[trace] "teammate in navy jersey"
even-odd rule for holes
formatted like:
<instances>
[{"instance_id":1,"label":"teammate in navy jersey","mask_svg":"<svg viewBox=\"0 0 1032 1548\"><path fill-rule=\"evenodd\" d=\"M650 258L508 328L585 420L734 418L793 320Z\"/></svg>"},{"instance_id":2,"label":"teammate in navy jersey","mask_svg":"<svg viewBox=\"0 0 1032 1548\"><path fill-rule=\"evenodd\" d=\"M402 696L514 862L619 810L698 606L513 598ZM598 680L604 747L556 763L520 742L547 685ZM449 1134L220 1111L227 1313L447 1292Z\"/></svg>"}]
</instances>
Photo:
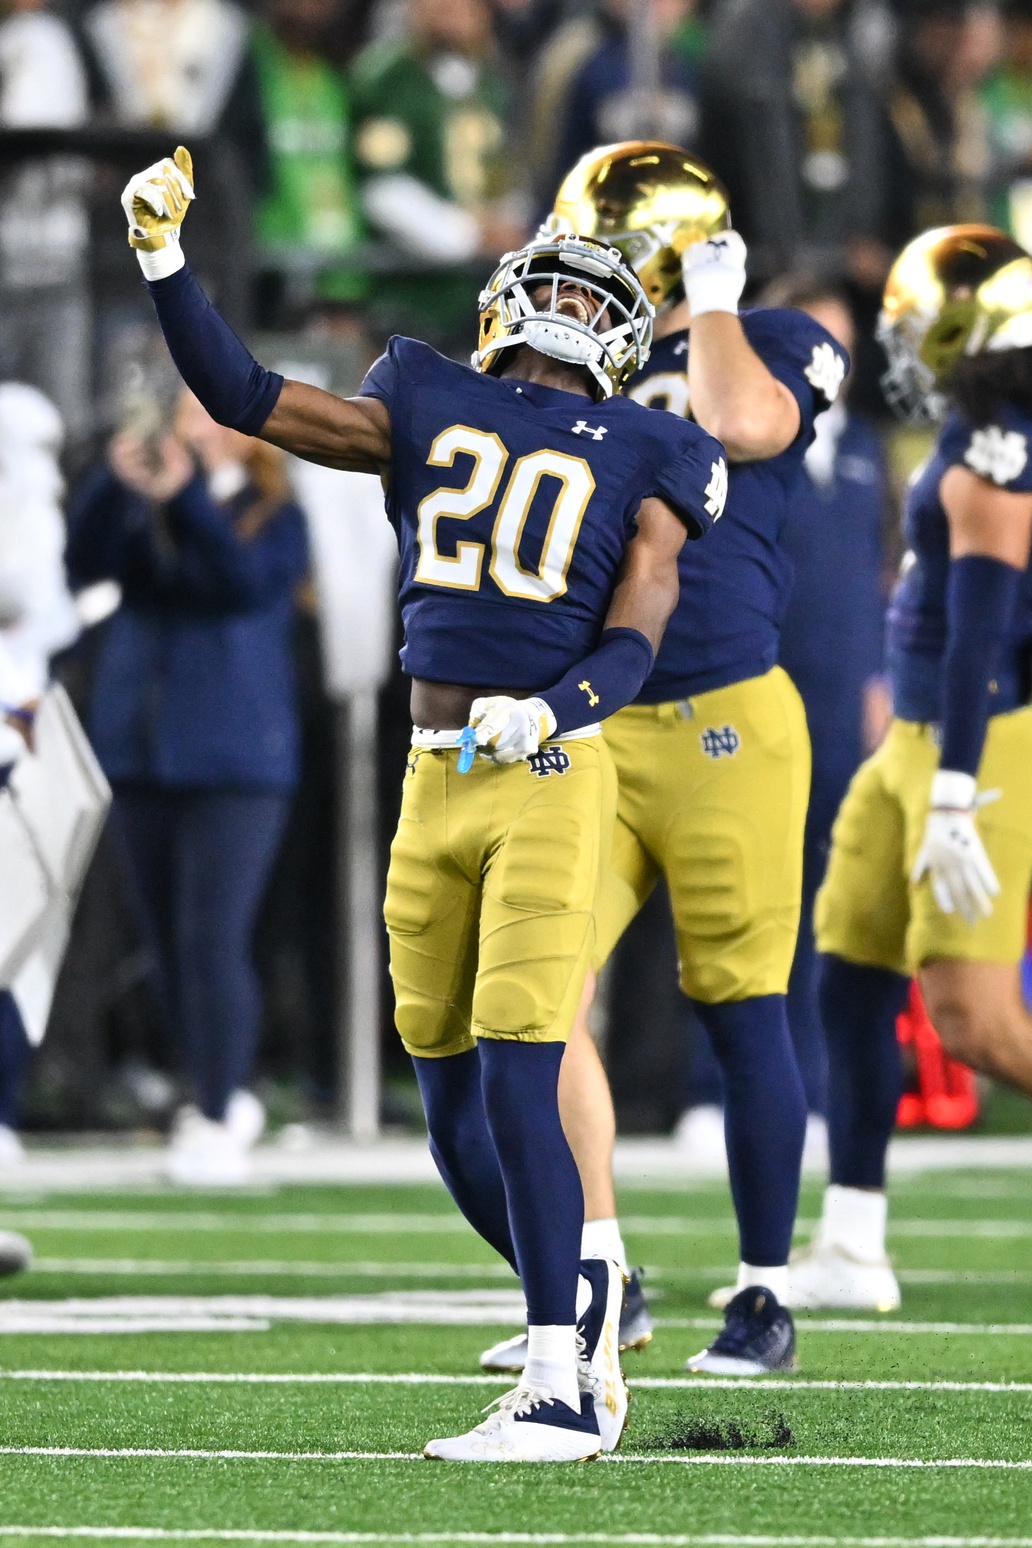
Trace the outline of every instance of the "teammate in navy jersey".
<instances>
[{"instance_id":1,"label":"teammate in navy jersey","mask_svg":"<svg viewBox=\"0 0 1032 1548\"><path fill-rule=\"evenodd\" d=\"M428 1443L427 1456L461 1461L582 1459L618 1445L628 1405L616 1346L624 1283L616 1263L578 1263L584 1195L560 1121L557 1091L563 1045L579 1001L593 943L595 901L613 824L616 779L597 721L633 698L645 680L677 594L676 558L687 534L701 537L721 513L726 475L721 445L696 427L655 416L612 393L648 355L652 309L638 281L613 248L573 238L531 243L503 259L481 297L476 369L459 366L413 340L394 339L354 399L344 400L262 369L209 304L182 259L178 231L193 191L190 158L184 149L131 180L123 196L131 234L176 366L214 417L317 462L381 474L401 551L401 597L415 730L385 899L399 1032L415 1063L435 1161L462 1212L521 1276L528 1309L530 1349L524 1378L471 1433Z\"/></svg>"},{"instance_id":2,"label":"teammate in navy jersey","mask_svg":"<svg viewBox=\"0 0 1032 1548\"><path fill-rule=\"evenodd\" d=\"M895 1020L916 972L933 1023L951 1055L1032 1096L1032 1022L1019 984L1032 871L1032 709L1029 705L1032 642L1032 259L1013 240L990 227L967 225L932 230L905 247L887 281L880 332L890 360L886 391L905 413L930 418L949 410L931 456L912 481L905 517L906 554L889 612L886 659L894 697L894 718L881 748L858 770L837 817L827 875L815 908L822 1018L828 1038L830 1179L816 1240L790 1267L793 1305L894 1308L900 1290L885 1254L885 1158L902 1084Z\"/></svg>"},{"instance_id":3,"label":"teammate in navy jersey","mask_svg":"<svg viewBox=\"0 0 1032 1548\"><path fill-rule=\"evenodd\" d=\"M792 571L779 536L816 416L834 400L849 362L820 324L796 311L737 309L745 281L745 244L731 229L726 198L713 174L683 151L656 142L606 146L581 160L562 184L552 217L557 229L578 229L619 246L660 311L652 356L626 389L632 399L683 423L689 413L724 442L732 465L725 516L708 543L679 558L680 596L651 675L634 703L604 725L619 780L618 822L599 904L594 968L601 965L662 874L669 889L677 936L681 984L708 1031L723 1075L727 1148L740 1236L740 1270L720 1337L688 1362L691 1369L750 1375L794 1366L795 1338L791 1316L782 1308L805 1134L806 1102L787 1022L785 996L798 928L810 757L803 703L778 661L778 633ZM562 1114L586 1186L585 1249L626 1261L616 1219L611 1170L614 1117L604 1072L587 1030L587 998L563 1061ZM488 1369L517 1368L525 1348L519 1336L484 1352ZM646 1342L650 1327L639 1294L621 1331L625 1346Z\"/></svg>"}]
</instances>

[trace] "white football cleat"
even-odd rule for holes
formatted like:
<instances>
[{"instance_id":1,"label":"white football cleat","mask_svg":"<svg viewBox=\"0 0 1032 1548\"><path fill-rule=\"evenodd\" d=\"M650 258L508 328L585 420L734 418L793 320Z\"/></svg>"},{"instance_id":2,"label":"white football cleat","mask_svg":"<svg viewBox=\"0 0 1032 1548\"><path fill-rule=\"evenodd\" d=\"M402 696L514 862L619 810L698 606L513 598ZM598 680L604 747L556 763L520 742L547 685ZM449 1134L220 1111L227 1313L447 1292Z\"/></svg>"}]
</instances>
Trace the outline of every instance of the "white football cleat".
<instances>
[{"instance_id":1,"label":"white football cleat","mask_svg":"<svg viewBox=\"0 0 1032 1548\"><path fill-rule=\"evenodd\" d=\"M250 1178L250 1165L246 1150L225 1123L210 1120L195 1112L177 1127L167 1153L164 1168L168 1180L181 1186L218 1188L238 1186Z\"/></svg>"},{"instance_id":2,"label":"white football cleat","mask_svg":"<svg viewBox=\"0 0 1032 1548\"><path fill-rule=\"evenodd\" d=\"M726 1176L728 1171L723 1108L712 1104L701 1104L685 1110L676 1124L671 1137L675 1146L682 1152L685 1162L692 1171L707 1176Z\"/></svg>"},{"instance_id":3,"label":"white football cleat","mask_svg":"<svg viewBox=\"0 0 1032 1548\"><path fill-rule=\"evenodd\" d=\"M266 1125L266 1110L259 1098L246 1088L239 1088L231 1094L226 1106L224 1123L245 1151L252 1149L261 1137Z\"/></svg>"},{"instance_id":4,"label":"white football cleat","mask_svg":"<svg viewBox=\"0 0 1032 1548\"><path fill-rule=\"evenodd\" d=\"M526 1365L528 1350L528 1342L526 1329L491 1346L480 1355L480 1366L486 1372L494 1374L521 1374Z\"/></svg>"},{"instance_id":5,"label":"white football cleat","mask_svg":"<svg viewBox=\"0 0 1032 1548\"><path fill-rule=\"evenodd\" d=\"M810 1245L793 1253L788 1266L788 1291L785 1304L794 1309L837 1309L870 1310L885 1313L897 1310L902 1302L899 1284L888 1259L876 1260L861 1259L839 1244L823 1242L819 1235Z\"/></svg>"},{"instance_id":6,"label":"white football cleat","mask_svg":"<svg viewBox=\"0 0 1032 1548\"><path fill-rule=\"evenodd\" d=\"M610 1452L618 1448L626 1423L630 1395L620 1367L620 1323L624 1300L624 1276L619 1266L611 1259L581 1259L579 1271L577 1306L578 1381L582 1391L592 1395L597 1426L603 1451Z\"/></svg>"},{"instance_id":7,"label":"white football cleat","mask_svg":"<svg viewBox=\"0 0 1032 1548\"><path fill-rule=\"evenodd\" d=\"M21 1166L25 1160L25 1150L19 1135L14 1129L6 1125L0 1125L0 1167Z\"/></svg>"},{"instance_id":8,"label":"white football cleat","mask_svg":"<svg viewBox=\"0 0 1032 1548\"><path fill-rule=\"evenodd\" d=\"M15 1232L0 1231L0 1276L12 1275L29 1267L32 1260L32 1246L25 1237Z\"/></svg>"},{"instance_id":9,"label":"white football cleat","mask_svg":"<svg viewBox=\"0 0 1032 1548\"><path fill-rule=\"evenodd\" d=\"M424 1458L462 1462L558 1462L590 1460L600 1455L602 1448L592 1394L582 1392L580 1414L554 1397L550 1390L522 1383L495 1401L486 1419L465 1435L429 1441L424 1449Z\"/></svg>"}]
</instances>

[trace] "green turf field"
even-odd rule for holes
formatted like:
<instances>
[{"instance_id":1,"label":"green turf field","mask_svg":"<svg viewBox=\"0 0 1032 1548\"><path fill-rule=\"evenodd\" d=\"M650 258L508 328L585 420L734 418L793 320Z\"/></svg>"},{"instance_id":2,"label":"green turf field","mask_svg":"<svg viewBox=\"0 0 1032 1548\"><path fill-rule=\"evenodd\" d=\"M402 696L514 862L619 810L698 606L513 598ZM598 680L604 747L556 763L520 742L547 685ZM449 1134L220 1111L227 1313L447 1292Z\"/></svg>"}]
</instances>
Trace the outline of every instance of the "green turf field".
<instances>
[{"instance_id":1,"label":"green turf field","mask_svg":"<svg viewBox=\"0 0 1032 1548\"><path fill-rule=\"evenodd\" d=\"M442 1191L428 1187L309 1187L246 1195L152 1193L25 1197L0 1203L0 1226L26 1231L39 1257L33 1272L0 1285L0 1544L37 1537L175 1541L665 1543L842 1544L877 1538L881 1543L1032 1544L1032 1175L1004 1171L930 1175L899 1183L893 1194L893 1250L904 1284L904 1310L888 1319L817 1314L800 1318L800 1376L747 1385L689 1380L681 1367L716 1324L704 1295L727 1277L736 1256L726 1189L715 1185L623 1194L625 1231L634 1259L646 1265L660 1325L651 1348L625 1362L634 1392L630 1426L618 1459L554 1468L431 1465L418 1457L426 1438L465 1429L506 1383L477 1378L477 1352L509 1325L421 1320L505 1315L515 1282L459 1219ZM401 1324L324 1322L374 1312L410 1319ZM104 1331L7 1331L13 1327L90 1327ZM808 1186L802 1216L815 1216L820 1194Z\"/></svg>"}]
</instances>

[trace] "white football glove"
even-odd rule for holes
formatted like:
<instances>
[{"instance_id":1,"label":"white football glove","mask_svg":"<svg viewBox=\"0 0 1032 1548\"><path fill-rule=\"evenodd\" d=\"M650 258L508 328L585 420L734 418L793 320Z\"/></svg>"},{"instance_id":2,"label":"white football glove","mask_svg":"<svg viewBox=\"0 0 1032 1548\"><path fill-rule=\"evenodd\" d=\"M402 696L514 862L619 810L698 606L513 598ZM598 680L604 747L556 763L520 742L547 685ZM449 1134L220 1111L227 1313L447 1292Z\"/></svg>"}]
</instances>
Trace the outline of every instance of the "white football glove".
<instances>
[{"instance_id":1,"label":"white football glove","mask_svg":"<svg viewBox=\"0 0 1032 1548\"><path fill-rule=\"evenodd\" d=\"M555 732L557 722L549 706L540 698L518 699L499 695L474 699L468 723L476 730L477 746L486 757L497 763L511 763L525 759L537 752L541 744Z\"/></svg>"},{"instance_id":2,"label":"white football glove","mask_svg":"<svg viewBox=\"0 0 1032 1548\"><path fill-rule=\"evenodd\" d=\"M164 278L183 266L184 260L180 247L180 229L189 204L194 198L192 158L184 146L176 149L173 158L165 158L132 177L123 191L121 201L129 226L129 242L136 252L146 279Z\"/></svg>"},{"instance_id":3,"label":"white football glove","mask_svg":"<svg viewBox=\"0 0 1032 1548\"><path fill-rule=\"evenodd\" d=\"M930 806L923 839L911 876L916 885L927 873L937 905L946 914L960 913L969 925L974 925L980 917L989 917L994 909L992 900L1000 891L1000 886L975 824L976 813L979 807L999 798L1000 790L977 794L974 777L960 772L940 770L933 777Z\"/></svg>"},{"instance_id":4,"label":"white football glove","mask_svg":"<svg viewBox=\"0 0 1032 1548\"><path fill-rule=\"evenodd\" d=\"M746 246L740 235L732 230L720 232L687 248L682 256L682 270L685 291L693 318L714 311L737 314L739 301L746 282Z\"/></svg>"}]
</instances>

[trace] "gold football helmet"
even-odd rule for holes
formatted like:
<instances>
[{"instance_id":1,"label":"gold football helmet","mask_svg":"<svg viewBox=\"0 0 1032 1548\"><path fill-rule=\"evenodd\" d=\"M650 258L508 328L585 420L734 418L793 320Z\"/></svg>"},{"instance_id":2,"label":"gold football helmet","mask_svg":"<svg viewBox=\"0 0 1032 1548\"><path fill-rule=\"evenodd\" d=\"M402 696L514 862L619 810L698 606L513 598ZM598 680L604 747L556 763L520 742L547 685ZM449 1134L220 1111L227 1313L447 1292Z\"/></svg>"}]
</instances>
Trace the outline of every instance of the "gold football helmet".
<instances>
[{"instance_id":1,"label":"gold football helmet","mask_svg":"<svg viewBox=\"0 0 1032 1548\"><path fill-rule=\"evenodd\" d=\"M681 256L689 246L731 226L727 196L720 182L708 168L683 149L660 142L630 141L597 148L582 157L562 182L545 229L550 232L568 232L610 243L618 249L637 275L650 301L658 310L682 298Z\"/></svg>"},{"instance_id":2,"label":"gold football helmet","mask_svg":"<svg viewBox=\"0 0 1032 1548\"><path fill-rule=\"evenodd\" d=\"M550 357L587 368L594 380L596 401L618 392L626 380L646 362L651 344L654 310L636 276L615 248L574 235L537 238L503 257L479 298L479 342L470 362L479 370L494 375L502 368L506 349L526 345ZM563 293L564 282L573 282L581 295Z\"/></svg>"},{"instance_id":3,"label":"gold football helmet","mask_svg":"<svg viewBox=\"0 0 1032 1548\"><path fill-rule=\"evenodd\" d=\"M890 362L881 382L887 399L899 416L918 421L940 418L945 406L942 387L951 369L961 357L1032 346L1032 259L1020 245L1002 231L988 225L964 224L933 229L912 240L897 257L887 281L876 335Z\"/></svg>"}]
</instances>

